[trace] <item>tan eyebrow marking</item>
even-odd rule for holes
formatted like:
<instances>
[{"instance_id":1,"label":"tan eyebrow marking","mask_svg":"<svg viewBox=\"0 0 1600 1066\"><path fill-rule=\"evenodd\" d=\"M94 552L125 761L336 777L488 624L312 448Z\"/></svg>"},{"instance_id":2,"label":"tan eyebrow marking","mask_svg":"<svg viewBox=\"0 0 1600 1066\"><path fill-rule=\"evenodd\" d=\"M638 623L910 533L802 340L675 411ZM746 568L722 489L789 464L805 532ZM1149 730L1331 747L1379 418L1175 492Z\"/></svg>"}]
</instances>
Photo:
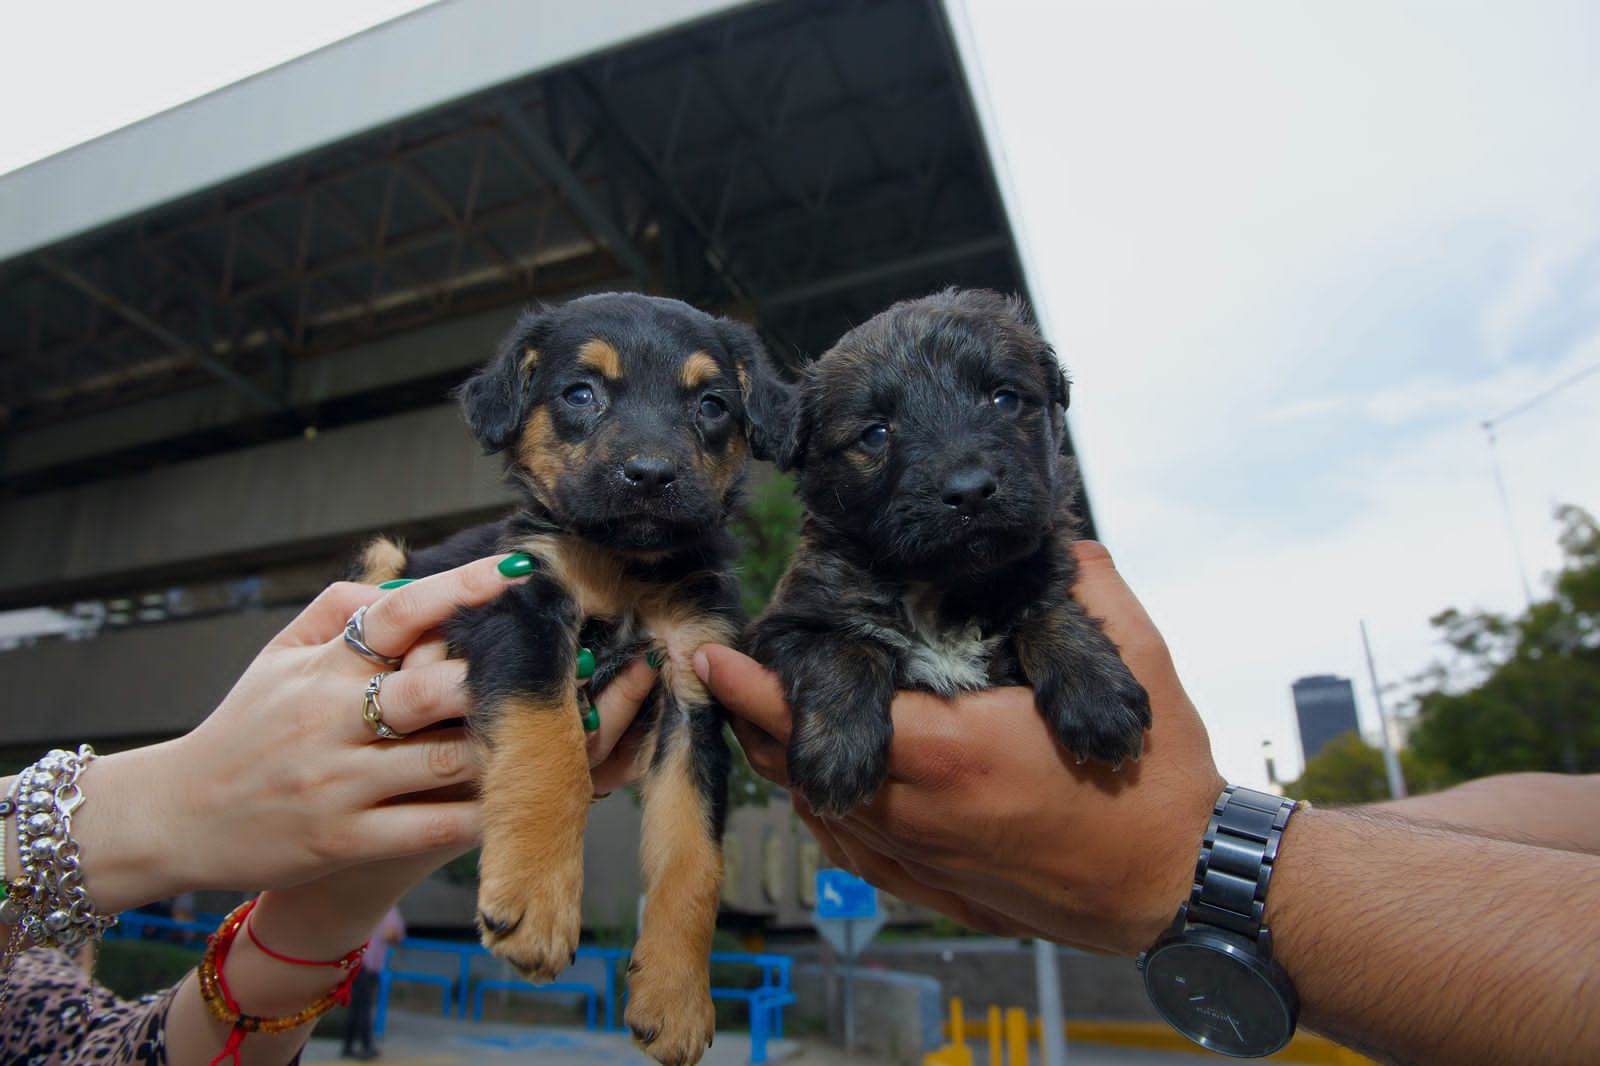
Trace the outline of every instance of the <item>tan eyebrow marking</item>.
<instances>
[{"instance_id":1,"label":"tan eyebrow marking","mask_svg":"<svg viewBox=\"0 0 1600 1066\"><path fill-rule=\"evenodd\" d=\"M685 388L693 389L704 385L720 373L720 368L714 359L703 351L695 351L688 356L680 368L680 381Z\"/></svg>"},{"instance_id":2,"label":"tan eyebrow marking","mask_svg":"<svg viewBox=\"0 0 1600 1066\"><path fill-rule=\"evenodd\" d=\"M620 355L614 347L606 341L598 339L590 339L579 348L579 360L580 364L599 373L608 380L620 380L623 375Z\"/></svg>"}]
</instances>

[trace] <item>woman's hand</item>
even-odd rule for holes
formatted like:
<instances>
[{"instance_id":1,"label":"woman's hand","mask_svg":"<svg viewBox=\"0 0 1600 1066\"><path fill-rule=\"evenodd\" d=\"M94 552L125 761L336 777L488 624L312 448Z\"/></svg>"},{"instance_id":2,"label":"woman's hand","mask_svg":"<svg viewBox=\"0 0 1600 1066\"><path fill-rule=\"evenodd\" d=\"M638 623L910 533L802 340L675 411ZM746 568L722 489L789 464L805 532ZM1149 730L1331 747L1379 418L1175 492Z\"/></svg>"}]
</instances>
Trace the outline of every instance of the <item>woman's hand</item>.
<instances>
[{"instance_id":1,"label":"woman's hand","mask_svg":"<svg viewBox=\"0 0 1600 1066\"><path fill-rule=\"evenodd\" d=\"M796 809L833 861L908 901L930 906L977 930L1036 936L1100 951L1129 955L1147 947L1170 922L1188 891L1205 824L1223 782L1214 765L1204 727L1178 681L1166 645L1102 547L1090 541L1073 545L1080 569L1073 595L1104 627L1150 695L1154 722L1141 760L1115 772L1100 764L1079 765L1052 738L1027 689L998 689L947 701L925 693L900 693L893 705L894 734L887 780L874 799L840 819L815 817L797 797ZM694 657L697 672L733 715L733 728L755 770L783 785L790 720L777 679L751 660L726 648L708 644Z\"/></svg>"},{"instance_id":2,"label":"woman's hand","mask_svg":"<svg viewBox=\"0 0 1600 1066\"><path fill-rule=\"evenodd\" d=\"M480 826L470 786L479 773L479 747L459 722L470 710L465 662L448 659L437 629L460 608L487 603L509 587L493 559L484 559L389 590L344 582L329 587L262 650L215 711L189 735L168 743L108 756L85 772L86 802L74 824L86 858L86 887L102 911L118 910L184 890L215 888L250 890L293 885L349 867L383 861L384 883L402 891L440 863L476 844ZM597 701L601 724L588 741L598 792L627 781L632 761L612 752L656 676L642 661L630 665ZM404 658L398 669L379 666L353 651L341 637L348 618L365 604L365 642L380 654ZM380 672L382 720L404 739L381 740L362 715L366 683ZM380 870L351 871L359 882Z\"/></svg>"}]
</instances>

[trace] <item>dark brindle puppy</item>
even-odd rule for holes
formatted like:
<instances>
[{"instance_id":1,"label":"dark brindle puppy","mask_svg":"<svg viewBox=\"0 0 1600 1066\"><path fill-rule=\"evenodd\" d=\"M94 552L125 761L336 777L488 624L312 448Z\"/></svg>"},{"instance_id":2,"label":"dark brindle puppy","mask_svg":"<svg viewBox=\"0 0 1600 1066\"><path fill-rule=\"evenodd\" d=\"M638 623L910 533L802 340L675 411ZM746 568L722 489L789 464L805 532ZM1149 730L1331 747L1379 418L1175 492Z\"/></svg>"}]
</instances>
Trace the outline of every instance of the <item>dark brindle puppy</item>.
<instances>
[{"instance_id":1,"label":"dark brindle puppy","mask_svg":"<svg viewBox=\"0 0 1600 1066\"><path fill-rule=\"evenodd\" d=\"M474 730L486 746L479 920L484 944L532 979L550 980L568 965L579 942L584 833L591 796L575 664L579 647L591 648L597 664L587 690L596 694L635 656L650 648L665 653L659 683L633 727L642 733L644 922L631 962L627 1022L643 1045L663 1064L694 1063L709 1043L715 1026L707 967L719 896L728 753L722 736L723 714L694 675L688 659L700 642L730 642L743 622L726 521L739 496L747 454L762 451L773 380L753 331L670 299L607 293L520 317L494 358L458 392L468 423L487 453L504 452L508 476L525 491L525 504L508 518L410 555L386 539L368 545L360 576L370 582L429 574L493 552L524 551L537 561L533 576L484 608L463 612L446 631L454 652L468 660Z\"/></svg>"},{"instance_id":2,"label":"dark brindle puppy","mask_svg":"<svg viewBox=\"0 0 1600 1066\"><path fill-rule=\"evenodd\" d=\"M944 695L1001 685L1031 684L1037 706L1062 744L1074 754L1115 764L1139 754L1150 719L1147 696L1100 628L1070 597L1077 469L1063 453L1067 382L1050 347L1041 339L1020 303L987 291L949 291L894 306L846 334L831 350L802 370L776 460L795 471L807 511L801 543L768 611L747 633L749 653L779 674L795 717L787 766L792 783L816 811L840 814L871 797L885 776L891 732L889 703L897 689L924 689Z\"/></svg>"}]
</instances>

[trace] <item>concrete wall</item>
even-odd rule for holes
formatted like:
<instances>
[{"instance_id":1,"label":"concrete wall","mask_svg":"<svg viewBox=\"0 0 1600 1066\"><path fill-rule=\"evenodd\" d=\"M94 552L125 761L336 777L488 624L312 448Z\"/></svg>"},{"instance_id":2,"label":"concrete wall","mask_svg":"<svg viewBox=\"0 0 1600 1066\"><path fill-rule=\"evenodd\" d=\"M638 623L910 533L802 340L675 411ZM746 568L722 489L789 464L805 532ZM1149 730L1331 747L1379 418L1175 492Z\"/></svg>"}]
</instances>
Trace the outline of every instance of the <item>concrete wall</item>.
<instances>
[{"instance_id":1,"label":"concrete wall","mask_svg":"<svg viewBox=\"0 0 1600 1066\"><path fill-rule=\"evenodd\" d=\"M284 401L296 410L315 411L318 407L372 391L416 381L464 374L487 360L498 340L515 318L516 308L508 307L436 323L292 364ZM87 417L40 425L13 434L0 457L0 479L8 479L155 443L202 434L262 417L260 407L231 386L220 383L128 403Z\"/></svg>"},{"instance_id":2,"label":"concrete wall","mask_svg":"<svg viewBox=\"0 0 1600 1066\"><path fill-rule=\"evenodd\" d=\"M877 942L861 954L860 965L923 975L938 982L946 999L953 996L961 997L969 1017L980 1017L990 1005L1022 1008L1033 1016L1039 1009L1032 946L1018 941L982 938L956 938L940 941ZM1157 1020L1132 959L1093 955L1061 947L1058 952L1063 1010L1070 1019ZM820 950L796 950L797 959L820 959Z\"/></svg>"},{"instance_id":3,"label":"concrete wall","mask_svg":"<svg viewBox=\"0 0 1600 1066\"><path fill-rule=\"evenodd\" d=\"M82 641L54 640L0 654L0 693L4 693L0 723L0 747L45 749L52 746L73 747L85 741L160 739L187 731L214 708L262 646L298 613L293 609L279 608L129 629ZM359 692L352 695L352 713L358 713Z\"/></svg>"},{"instance_id":4,"label":"concrete wall","mask_svg":"<svg viewBox=\"0 0 1600 1066\"><path fill-rule=\"evenodd\" d=\"M52 603L155 583L206 577L272 562L351 550L368 531L432 526L442 532L493 516L514 499L500 482L497 462L483 457L453 405L446 404L322 434L213 456L131 476L8 501L0 531L0 608Z\"/></svg>"},{"instance_id":5,"label":"concrete wall","mask_svg":"<svg viewBox=\"0 0 1600 1066\"><path fill-rule=\"evenodd\" d=\"M795 966L792 976L797 1001L790 1016L797 1022L823 1026L832 1042L844 1044L842 1000L847 969L853 980L857 1051L911 1066L920 1063L924 1054L942 1044L941 1029L945 998L939 982L927 976L865 967L828 967L814 964Z\"/></svg>"},{"instance_id":6,"label":"concrete wall","mask_svg":"<svg viewBox=\"0 0 1600 1066\"><path fill-rule=\"evenodd\" d=\"M820 851L786 803L779 801L765 807L741 807L731 811L724 843L726 875L722 900L725 922L730 926L755 919L780 928L804 928L808 925L816 860ZM586 930L590 936L609 936L617 931L630 937L634 930L642 881L639 869L641 809L628 792L622 790L590 808L584 844L585 876L583 911ZM471 929L475 911L474 889L435 877L408 894L402 908L409 922L415 925L454 929Z\"/></svg>"}]
</instances>

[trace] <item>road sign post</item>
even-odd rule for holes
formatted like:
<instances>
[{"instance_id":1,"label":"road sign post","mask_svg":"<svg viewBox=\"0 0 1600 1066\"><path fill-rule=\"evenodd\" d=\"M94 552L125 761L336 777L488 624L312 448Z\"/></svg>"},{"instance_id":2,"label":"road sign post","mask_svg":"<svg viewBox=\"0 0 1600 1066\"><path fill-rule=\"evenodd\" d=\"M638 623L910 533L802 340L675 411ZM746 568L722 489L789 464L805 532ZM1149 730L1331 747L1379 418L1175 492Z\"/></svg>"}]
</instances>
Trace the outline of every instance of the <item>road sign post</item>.
<instances>
[{"instance_id":1,"label":"road sign post","mask_svg":"<svg viewBox=\"0 0 1600 1066\"><path fill-rule=\"evenodd\" d=\"M885 923L886 917L878 908L876 890L865 881L841 870L827 869L817 871L816 892L817 903L811 923L845 961L843 992L843 1022L846 1050L854 1052L856 1044L854 999L854 961Z\"/></svg>"}]
</instances>

